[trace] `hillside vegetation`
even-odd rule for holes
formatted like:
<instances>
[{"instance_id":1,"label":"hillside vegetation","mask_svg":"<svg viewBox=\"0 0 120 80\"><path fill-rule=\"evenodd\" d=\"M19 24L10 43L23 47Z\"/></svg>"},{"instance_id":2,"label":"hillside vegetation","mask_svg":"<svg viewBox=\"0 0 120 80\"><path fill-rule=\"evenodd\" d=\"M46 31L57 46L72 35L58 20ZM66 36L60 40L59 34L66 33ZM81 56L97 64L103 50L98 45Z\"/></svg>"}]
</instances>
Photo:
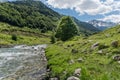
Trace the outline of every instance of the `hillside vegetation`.
<instances>
[{"instance_id":1,"label":"hillside vegetation","mask_svg":"<svg viewBox=\"0 0 120 80\"><path fill-rule=\"evenodd\" d=\"M52 10L39 1L36 1L29 0L25 1L20 1L10 2L0 3L0 21L8 23L16 26L23 27L28 26L26 27L33 28L39 28L42 32L46 32L48 30L52 30L56 25L56 23L60 17L60 15L56 12Z\"/></svg>"},{"instance_id":2,"label":"hillside vegetation","mask_svg":"<svg viewBox=\"0 0 120 80\"><path fill-rule=\"evenodd\" d=\"M22 27L27 27L35 29L40 29L41 32L45 32L50 31L56 28L59 20L62 16L65 16L63 15L62 15L56 12L49 8L41 2L40 1L26 0L24 1L18 1L8 2L0 3L0 21L8 23L15 26ZM86 23L87 22L82 22L80 21L75 18L73 18L76 23L78 26L81 33L88 35L98 32L99 30L90 24Z\"/></svg>"},{"instance_id":3,"label":"hillside vegetation","mask_svg":"<svg viewBox=\"0 0 120 80\"><path fill-rule=\"evenodd\" d=\"M119 62L120 58L120 26L116 26L116 27L109 29L94 35L89 37L74 37L73 39L66 42L63 42L59 41L53 45L51 45L47 48L46 53L46 54L48 61L48 67L50 70L50 77L56 77L60 79L61 80L67 80L67 78L71 76L75 76L81 79L82 80L119 80L120 78L120 60ZM77 74L76 76L75 71L77 69L81 69L80 73L79 70L77 71L81 74Z\"/></svg>"},{"instance_id":4,"label":"hillside vegetation","mask_svg":"<svg viewBox=\"0 0 120 80\"><path fill-rule=\"evenodd\" d=\"M43 33L45 34L41 33L40 33L39 29L31 29L26 27L22 28L19 28L14 26L8 25L10 24L2 23L0 21L0 45L14 45L21 44L34 45L48 43L50 43L50 38L49 40L50 34L51 33ZM12 40L12 36L14 36L15 35L17 39L16 42L13 38Z\"/></svg>"}]
</instances>

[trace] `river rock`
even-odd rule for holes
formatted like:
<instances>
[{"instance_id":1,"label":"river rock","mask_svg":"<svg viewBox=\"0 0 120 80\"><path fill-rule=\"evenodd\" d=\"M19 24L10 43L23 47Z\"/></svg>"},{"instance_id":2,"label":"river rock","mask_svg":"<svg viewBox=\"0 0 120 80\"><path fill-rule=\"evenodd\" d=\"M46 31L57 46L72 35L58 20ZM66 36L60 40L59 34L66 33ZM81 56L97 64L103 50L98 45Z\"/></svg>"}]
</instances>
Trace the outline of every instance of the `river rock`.
<instances>
[{"instance_id":1,"label":"river rock","mask_svg":"<svg viewBox=\"0 0 120 80\"><path fill-rule=\"evenodd\" d=\"M80 79L74 76L70 76L72 77L68 77L67 80L80 80Z\"/></svg>"},{"instance_id":2,"label":"river rock","mask_svg":"<svg viewBox=\"0 0 120 80\"><path fill-rule=\"evenodd\" d=\"M118 41L112 41L111 44L112 47L118 47Z\"/></svg>"},{"instance_id":3,"label":"river rock","mask_svg":"<svg viewBox=\"0 0 120 80\"><path fill-rule=\"evenodd\" d=\"M78 58L77 61L79 62L83 62L83 58Z\"/></svg>"},{"instance_id":4,"label":"river rock","mask_svg":"<svg viewBox=\"0 0 120 80\"><path fill-rule=\"evenodd\" d=\"M69 62L69 64L71 64L75 63L75 62L72 58Z\"/></svg>"},{"instance_id":5,"label":"river rock","mask_svg":"<svg viewBox=\"0 0 120 80\"><path fill-rule=\"evenodd\" d=\"M74 75L79 77L81 74L81 68L79 68L74 71Z\"/></svg>"},{"instance_id":6,"label":"river rock","mask_svg":"<svg viewBox=\"0 0 120 80\"><path fill-rule=\"evenodd\" d=\"M74 53L78 53L78 50L76 49L72 49L72 51L70 52Z\"/></svg>"},{"instance_id":7,"label":"river rock","mask_svg":"<svg viewBox=\"0 0 120 80\"><path fill-rule=\"evenodd\" d=\"M117 62L120 64L120 61Z\"/></svg>"},{"instance_id":8,"label":"river rock","mask_svg":"<svg viewBox=\"0 0 120 80\"><path fill-rule=\"evenodd\" d=\"M102 54L100 55L104 54L103 51L104 50L100 50L99 49L98 54Z\"/></svg>"},{"instance_id":9,"label":"river rock","mask_svg":"<svg viewBox=\"0 0 120 80\"><path fill-rule=\"evenodd\" d=\"M50 80L58 80L58 78L50 78Z\"/></svg>"},{"instance_id":10,"label":"river rock","mask_svg":"<svg viewBox=\"0 0 120 80\"><path fill-rule=\"evenodd\" d=\"M118 56L114 56L113 59L116 61L120 61L120 55L116 55Z\"/></svg>"},{"instance_id":11,"label":"river rock","mask_svg":"<svg viewBox=\"0 0 120 80\"><path fill-rule=\"evenodd\" d=\"M91 47L91 49L94 49L99 46L99 44L101 43L98 42L94 43Z\"/></svg>"}]
</instances>

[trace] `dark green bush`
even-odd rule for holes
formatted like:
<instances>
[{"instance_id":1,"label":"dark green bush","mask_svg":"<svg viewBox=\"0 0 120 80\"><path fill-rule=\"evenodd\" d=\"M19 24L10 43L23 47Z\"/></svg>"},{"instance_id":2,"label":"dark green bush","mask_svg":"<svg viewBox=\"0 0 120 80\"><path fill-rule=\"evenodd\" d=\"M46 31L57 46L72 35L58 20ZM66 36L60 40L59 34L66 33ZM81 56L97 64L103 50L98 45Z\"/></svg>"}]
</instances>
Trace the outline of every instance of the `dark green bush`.
<instances>
[{"instance_id":1,"label":"dark green bush","mask_svg":"<svg viewBox=\"0 0 120 80\"><path fill-rule=\"evenodd\" d=\"M13 39L11 40L17 41L17 37L14 33L11 38Z\"/></svg>"},{"instance_id":2,"label":"dark green bush","mask_svg":"<svg viewBox=\"0 0 120 80\"><path fill-rule=\"evenodd\" d=\"M51 42L52 44L56 42L55 37L53 34L51 37Z\"/></svg>"},{"instance_id":3,"label":"dark green bush","mask_svg":"<svg viewBox=\"0 0 120 80\"><path fill-rule=\"evenodd\" d=\"M101 43L98 47L99 50L104 49L109 47L109 46L102 44Z\"/></svg>"}]
</instances>

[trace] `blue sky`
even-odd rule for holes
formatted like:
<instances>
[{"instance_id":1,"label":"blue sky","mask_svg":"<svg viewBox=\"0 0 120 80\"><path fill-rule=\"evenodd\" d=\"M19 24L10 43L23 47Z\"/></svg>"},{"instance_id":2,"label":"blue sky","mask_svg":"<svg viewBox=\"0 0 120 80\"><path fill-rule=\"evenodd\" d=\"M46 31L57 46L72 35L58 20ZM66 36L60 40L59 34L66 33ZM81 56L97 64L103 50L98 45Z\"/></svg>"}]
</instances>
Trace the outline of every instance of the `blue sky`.
<instances>
[{"instance_id":1,"label":"blue sky","mask_svg":"<svg viewBox=\"0 0 120 80\"><path fill-rule=\"evenodd\" d=\"M96 19L104 18L104 16L102 15L89 15L87 14L81 15L74 10L68 9L63 9L51 8L54 10L62 14L67 15L73 16L82 21L88 21Z\"/></svg>"},{"instance_id":2,"label":"blue sky","mask_svg":"<svg viewBox=\"0 0 120 80\"><path fill-rule=\"evenodd\" d=\"M39 0L41 1L49 7L58 12L62 14L67 15L73 16L82 21L87 21L96 19L99 20L111 22L120 22L120 0Z\"/></svg>"},{"instance_id":3,"label":"blue sky","mask_svg":"<svg viewBox=\"0 0 120 80\"><path fill-rule=\"evenodd\" d=\"M95 19L99 20L115 22L120 22L120 0L40 0L43 2L51 8L56 11L62 14L73 16L82 21L87 21Z\"/></svg>"}]
</instances>

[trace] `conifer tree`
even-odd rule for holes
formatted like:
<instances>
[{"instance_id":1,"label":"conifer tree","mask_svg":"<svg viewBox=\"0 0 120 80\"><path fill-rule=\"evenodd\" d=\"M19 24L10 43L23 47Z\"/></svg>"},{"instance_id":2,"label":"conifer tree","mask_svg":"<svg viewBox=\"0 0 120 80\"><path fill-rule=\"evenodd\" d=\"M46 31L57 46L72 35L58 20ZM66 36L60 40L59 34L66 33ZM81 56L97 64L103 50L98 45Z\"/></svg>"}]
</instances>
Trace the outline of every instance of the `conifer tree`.
<instances>
[{"instance_id":1,"label":"conifer tree","mask_svg":"<svg viewBox=\"0 0 120 80\"><path fill-rule=\"evenodd\" d=\"M56 37L62 40L63 41L65 41L71 38L76 35L78 35L78 28L74 21L70 18L72 17L67 16L63 16L65 17L62 17L59 24L58 25L56 33Z\"/></svg>"}]
</instances>

